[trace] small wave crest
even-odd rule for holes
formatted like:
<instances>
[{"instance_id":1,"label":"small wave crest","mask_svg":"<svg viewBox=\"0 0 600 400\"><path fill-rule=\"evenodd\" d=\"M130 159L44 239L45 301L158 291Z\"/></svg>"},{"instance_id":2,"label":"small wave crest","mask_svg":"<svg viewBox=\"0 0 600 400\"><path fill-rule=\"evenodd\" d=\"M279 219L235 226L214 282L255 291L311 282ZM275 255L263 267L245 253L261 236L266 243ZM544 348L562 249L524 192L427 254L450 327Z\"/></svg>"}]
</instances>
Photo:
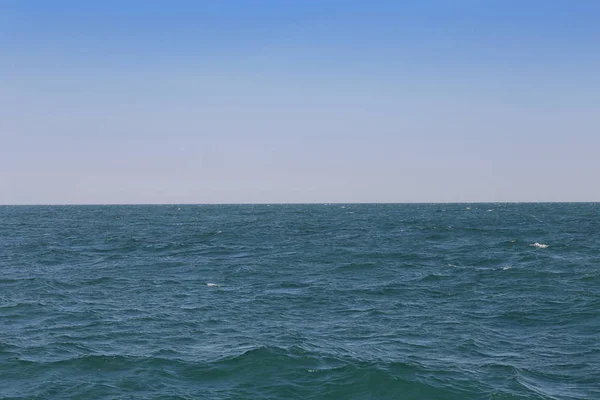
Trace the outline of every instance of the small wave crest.
<instances>
[{"instance_id":1,"label":"small wave crest","mask_svg":"<svg viewBox=\"0 0 600 400\"><path fill-rule=\"evenodd\" d=\"M541 243L536 242L532 244L529 245L536 248L544 249L542 248L546 248L550 245L545 244L541 244Z\"/></svg>"}]
</instances>

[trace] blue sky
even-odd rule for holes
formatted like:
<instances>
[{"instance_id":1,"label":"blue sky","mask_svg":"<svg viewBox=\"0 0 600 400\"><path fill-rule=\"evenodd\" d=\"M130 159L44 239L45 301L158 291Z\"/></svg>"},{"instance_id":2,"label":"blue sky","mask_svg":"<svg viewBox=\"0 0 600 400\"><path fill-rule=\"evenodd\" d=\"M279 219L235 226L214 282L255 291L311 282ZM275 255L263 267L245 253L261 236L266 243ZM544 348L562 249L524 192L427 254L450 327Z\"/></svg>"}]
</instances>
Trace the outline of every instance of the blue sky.
<instances>
[{"instance_id":1,"label":"blue sky","mask_svg":"<svg viewBox=\"0 0 600 400\"><path fill-rule=\"evenodd\" d=\"M272 0L206 1L6 1L0 3L0 204L75 203L213 203L525 201L600 201L600 156L600 1L449 1L276 1Z\"/></svg>"}]
</instances>

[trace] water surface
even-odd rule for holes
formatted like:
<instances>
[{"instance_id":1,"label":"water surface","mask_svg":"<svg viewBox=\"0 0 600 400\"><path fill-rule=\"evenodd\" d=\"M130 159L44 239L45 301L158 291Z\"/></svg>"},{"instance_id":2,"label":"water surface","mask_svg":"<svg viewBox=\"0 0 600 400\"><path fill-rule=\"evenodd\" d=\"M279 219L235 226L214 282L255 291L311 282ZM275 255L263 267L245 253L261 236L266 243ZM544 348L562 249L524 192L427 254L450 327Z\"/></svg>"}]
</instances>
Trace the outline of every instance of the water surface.
<instances>
[{"instance_id":1,"label":"water surface","mask_svg":"<svg viewBox=\"0 0 600 400\"><path fill-rule=\"evenodd\" d=\"M600 399L600 204L247 205L81 206L0 206L0 398L7 399L285 399Z\"/></svg>"}]
</instances>

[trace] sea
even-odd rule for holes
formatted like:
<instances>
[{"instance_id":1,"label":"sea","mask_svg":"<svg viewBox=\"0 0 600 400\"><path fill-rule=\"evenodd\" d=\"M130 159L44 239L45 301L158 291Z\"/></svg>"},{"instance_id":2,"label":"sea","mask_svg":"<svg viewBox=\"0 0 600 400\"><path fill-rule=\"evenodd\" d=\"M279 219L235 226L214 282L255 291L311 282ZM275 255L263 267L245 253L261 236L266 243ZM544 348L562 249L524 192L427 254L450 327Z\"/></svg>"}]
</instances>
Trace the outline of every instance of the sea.
<instances>
[{"instance_id":1,"label":"sea","mask_svg":"<svg viewBox=\"0 0 600 400\"><path fill-rule=\"evenodd\" d=\"M600 203L465 203L461 204L392 204L12 206L0 206L0 399L314 399L551 400L600 399Z\"/></svg>"}]
</instances>

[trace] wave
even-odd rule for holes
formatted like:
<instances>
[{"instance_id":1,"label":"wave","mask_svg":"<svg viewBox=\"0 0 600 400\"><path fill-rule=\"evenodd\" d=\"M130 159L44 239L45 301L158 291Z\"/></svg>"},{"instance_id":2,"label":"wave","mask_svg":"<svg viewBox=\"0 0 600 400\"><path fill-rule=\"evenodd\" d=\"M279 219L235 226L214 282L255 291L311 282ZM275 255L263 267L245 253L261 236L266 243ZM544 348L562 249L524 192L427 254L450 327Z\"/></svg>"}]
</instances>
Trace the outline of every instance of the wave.
<instances>
[{"instance_id":1,"label":"wave","mask_svg":"<svg viewBox=\"0 0 600 400\"><path fill-rule=\"evenodd\" d=\"M141 357L121 355L88 355L52 362L37 362L30 360L14 360L9 363L12 370L26 369L33 374L50 376L71 371L60 380L65 389L60 395L67 397L87 393L91 394L97 385L112 382L115 386L105 387L105 397L93 396L88 398L108 398L135 393L139 395L150 388L160 386L162 393L183 393L179 388L185 387L190 397L222 398L223 389L227 387L227 395L234 398L292 398L315 399L394 399L399 398L411 400L430 399L461 400L465 398L528 399L505 390L482 387L474 377L461 376L458 371L436 370L409 362L377 362L310 351L300 346L285 348L269 346L255 346L236 354L209 361L194 360L179 358L177 353L160 357ZM99 379L86 387L84 377L92 374ZM41 387L29 387L24 396L40 393ZM46 391L52 391L53 385L51 379L42 384ZM531 389L530 394L537 392Z\"/></svg>"},{"instance_id":2,"label":"wave","mask_svg":"<svg viewBox=\"0 0 600 400\"><path fill-rule=\"evenodd\" d=\"M530 244L530 246L542 249L542 248L546 248L550 245L545 244L541 244L541 243L536 242L532 244Z\"/></svg>"}]
</instances>

